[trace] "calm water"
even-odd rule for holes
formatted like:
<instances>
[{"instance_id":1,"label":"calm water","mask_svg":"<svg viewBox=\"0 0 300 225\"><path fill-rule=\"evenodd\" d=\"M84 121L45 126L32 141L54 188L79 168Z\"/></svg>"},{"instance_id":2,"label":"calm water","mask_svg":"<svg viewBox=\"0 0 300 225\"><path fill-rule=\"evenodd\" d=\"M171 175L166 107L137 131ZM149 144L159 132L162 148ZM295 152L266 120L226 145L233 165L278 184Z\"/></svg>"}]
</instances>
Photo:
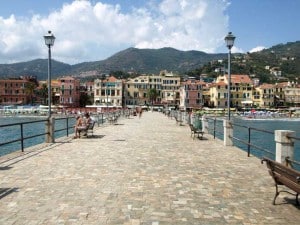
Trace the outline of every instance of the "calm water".
<instances>
[{"instance_id":1,"label":"calm water","mask_svg":"<svg viewBox=\"0 0 300 225\"><path fill-rule=\"evenodd\" d=\"M14 126L4 127L0 127L0 143L7 142L21 138L21 129L19 124ZM34 135L45 133L45 121L41 122L38 122L30 124L24 124L23 126L24 138ZM32 121L38 121L46 118L41 117L0 117L0 125L11 124ZM15 142L4 146L0 146L0 156L7 154L11 152L16 151L21 149L21 142ZM25 148L40 144L45 142L45 135L41 136L24 140L24 146ZM55 130L66 128L66 120L55 120ZM55 132L55 138L57 138L68 135L65 129L64 131ZM70 117L69 122L69 127L75 124L75 119ZM69 129L69 135L74 132L74 129Z\"/></svg>"},{"instance_id":2,"label":"calm water","mask_svg":"<svg viewBox=\"0 0 300 225\"><path fill-rule=\"evenodd\" d=\"M278 130L291 130L296 132L296 137L300 137L300 119L277 119L261 120L249 119L247 120L234 118L234 123L244 126L249 127L275 132L273 131ZM276 144L274 138L274 134L265 133L260 131L251 130L251 143L255 145L263 148L273 153L274 154L269 154L260 150L251 147L251 154L256 156L259 158L265 156L275 160L275 152ZM244 141L248 142L248 129L242 127L234 126L233 136ZM300 162L300 141L295 140L295 148L294 157L296 161ZM218 121L216 126L216 130L220 133L216 134L218 138L223 140L223 121ZM245 151L245 155L247 155L247 145L240 142L234 139L234 145L240 148ZM300 169L300 166L295 165L295 168ZM212 123L210 123L209 127L213 127Z\"/></svg>"}]
</instances>

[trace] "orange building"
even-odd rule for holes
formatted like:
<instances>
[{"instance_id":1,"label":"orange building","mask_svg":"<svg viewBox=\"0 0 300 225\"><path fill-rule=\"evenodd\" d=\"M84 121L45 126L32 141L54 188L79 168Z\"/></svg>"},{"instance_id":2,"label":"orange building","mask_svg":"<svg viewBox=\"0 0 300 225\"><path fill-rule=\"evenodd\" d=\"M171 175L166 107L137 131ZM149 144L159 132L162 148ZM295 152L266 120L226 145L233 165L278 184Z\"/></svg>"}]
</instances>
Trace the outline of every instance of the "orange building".
<instances>
[{"instance_id":1,"label":"orange building","mask_svg":"<svg viewBox=\"0 0 300 225\"><path fill-rule=\"evenodd\" d=\"M21 78L9 79L4 79L0 80L0 105L23 105L32 103L34 96L34 90L37 85L36 84L36 79L31 77L19 77Z\"/></svg>"}]
</instances>

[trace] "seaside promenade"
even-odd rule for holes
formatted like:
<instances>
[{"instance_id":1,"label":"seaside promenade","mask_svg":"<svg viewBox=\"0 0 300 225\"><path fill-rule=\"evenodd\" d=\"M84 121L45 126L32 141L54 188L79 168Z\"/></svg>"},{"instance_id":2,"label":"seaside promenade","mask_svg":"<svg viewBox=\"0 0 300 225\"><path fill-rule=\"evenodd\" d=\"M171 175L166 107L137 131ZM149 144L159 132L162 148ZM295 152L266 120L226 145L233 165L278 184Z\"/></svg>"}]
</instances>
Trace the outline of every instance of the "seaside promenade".
<instances>
[{"instance_id":1,"label":"seaside promenade","mask_svg":"<svg viewBox=\"0 0 300 225\"><path fill-rule=\"evenodd\" d=\"M205 134L203 140L191 139L189 125L179 126L175 121L157 112L145 112L141 117L121 118L116 125L105 125L95 128L94 137L77 139L67 138L58 139L56 144L44 145L27 150L24 154L16 153L0 158L0 225L81 224L163 225L168 224L174 225L206 224L300 224L300 208L295 206L294 196L282 194L277 198L277 205L272 205L275 189L272 178L268 174L266 165L261 165L260 160L253 156L248 158L245 152L234 147L224 147L222 141L214 140L212 136Z\"/></svg>"}]
</instances>

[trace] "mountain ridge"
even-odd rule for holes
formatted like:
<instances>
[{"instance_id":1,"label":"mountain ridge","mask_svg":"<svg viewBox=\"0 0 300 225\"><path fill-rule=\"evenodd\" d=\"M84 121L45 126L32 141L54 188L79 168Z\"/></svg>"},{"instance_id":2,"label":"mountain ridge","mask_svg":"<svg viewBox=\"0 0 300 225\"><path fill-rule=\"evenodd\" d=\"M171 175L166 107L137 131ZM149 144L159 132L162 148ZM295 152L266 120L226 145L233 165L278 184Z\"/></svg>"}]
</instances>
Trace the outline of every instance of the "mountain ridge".
<instances>
[{"instance_id":1,"label":"mountain ridge","mask_svg":"<svg viewBox=\"0 0 300 225\"><path fill-rule=\"evenodd\" d=\"M52 78L55 78L68 75L77 76L93 71L93 74L109 73L113 71L132 72L150 74L157 74L162 70L173 71L171 72L182 74L195 70L215 60L223 59L227 60L227 53L221 53L211 54L195 50L183 51L168 47L157 49L139 49L131 47L116 53L104 60L88 62L84 62L72 65L54 60L52 60ZM300 58L300 41L290 42L284 44L279 44L255 53L237 53L240 55L248 55L257 60L252 60L251 63L261 63L261 66L265 65L278 66L282 65L291 73L300 75L300 66L298 66ZM31 61L8 64L0 64L0 78L5 78L23 76L36 76L38 80L47 80L48 67L48 59L36 59ZM277 60L282 57L296 58L292 61L282 62Z\"/></svg>"},{"instance_id":2,"label":"mountain ridge","mask_svg":"<svg viewBox=\"0 0 300 225\"><path fill-rule=\"evenodd\" d=\"M52 77L55 78L65 75L73 75L75 76L88 71L98 71L98 73L108 73L112 71L121 71L125 72L132 71L139 73L158 73L162 70L166 70L181 73L194 69L205 64L212 60L226 57L226 54L222 53L214 54L209 54L204 52L192 50L190 51L183 51L168 47L159 49L139 49L131 47L116 53L104 60L89 62L84 62L73 65L71 65L54 60L52 60ZM48 63L47 59L36 59L31 61L8 64L0 64L0 78L28 75L37 76L38 80L43 80L47 79L47 69Z\"/></svg>"}]
</instances>

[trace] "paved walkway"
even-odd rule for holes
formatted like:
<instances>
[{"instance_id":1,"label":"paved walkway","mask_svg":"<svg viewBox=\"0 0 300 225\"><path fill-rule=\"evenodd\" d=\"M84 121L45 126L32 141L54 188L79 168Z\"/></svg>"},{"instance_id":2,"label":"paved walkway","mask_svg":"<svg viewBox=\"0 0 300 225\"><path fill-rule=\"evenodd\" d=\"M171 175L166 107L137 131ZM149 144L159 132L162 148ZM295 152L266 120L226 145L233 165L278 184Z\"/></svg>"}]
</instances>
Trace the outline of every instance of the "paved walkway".
<instances>
[{"instance_id":1,"label":"paved walkway","mask_svg":"<svg viewBox=\"0 0 300 225\"><path fill-rule=\"evenodd\" d=\"M260 160L254 157L246 158L246 153L234 147L224 147L220 141L213 140L211 136L205 135L205 140L192 140L188 126L179 126L172 120L157 112L145 112L141 118L121 119L117 125L107 125L96 129L95 138L68 139L9 160L0 157L0 225L69 224L121 224L125 225L202 224L300 224L300 211L294 204L294 197L282 194L278 199L278 205L272 206L274 191L273 182L267 171L266 166L260 164Z\"/></svg>"}]
</instances>

